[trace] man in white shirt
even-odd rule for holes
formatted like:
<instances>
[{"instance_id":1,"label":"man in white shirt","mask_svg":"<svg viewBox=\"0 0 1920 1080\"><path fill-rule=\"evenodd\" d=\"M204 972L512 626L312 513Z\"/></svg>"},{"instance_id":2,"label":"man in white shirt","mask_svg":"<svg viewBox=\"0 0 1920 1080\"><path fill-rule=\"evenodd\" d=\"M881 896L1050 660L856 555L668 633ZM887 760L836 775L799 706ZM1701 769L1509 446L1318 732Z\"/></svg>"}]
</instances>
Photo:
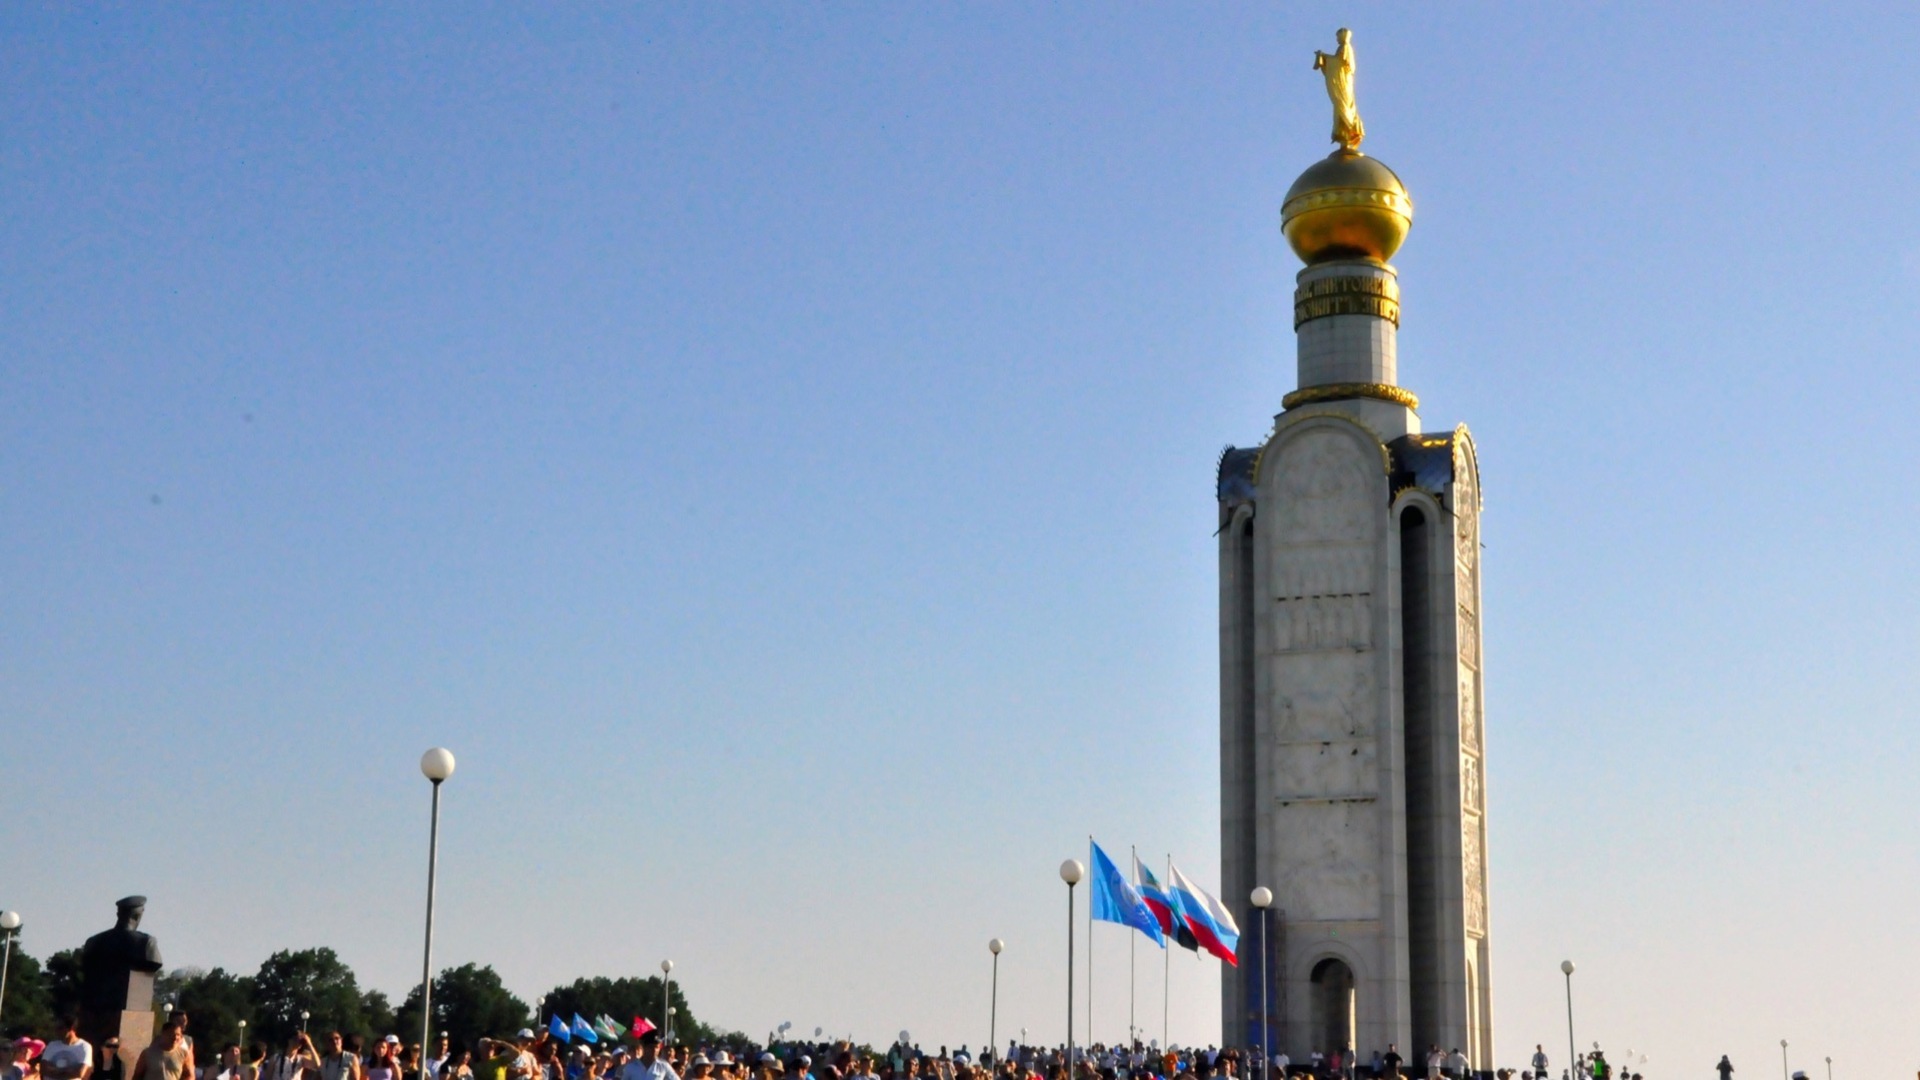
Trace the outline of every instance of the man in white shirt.
<instances>
[{"instance_id":1,"label":"man in white shirt","mask_svg":"<svg viewBox=\"0 0 1920 1080\"><path fill-rule=\"evenodd\" d=\"M1447 1075L1454 1080L1464 1080L1469 1067L1468 1059L1458 1048L1454 1048L1446 1058L1445 1065Z\"/></svg>"},{"instance_id":2,"label":"man in white shirt","mask_svg":"<svg viewBox=\"0 0 1920 1080\"><path fill-rule=\"evenodd\" d=\"M48 1080L87 1080L93 1070L93 1047L77 1034L77 1020L71 1016L64 1016L59 1020L60 1039L46 1044L41 1056L41 1075Z\"/></svg>"},{"instance_id":3,"label":"man in white shirt","mask_svg":"<svg viewBox=\"0 0 1920 1080\"><path fill-rule=\"evenodd\" d=\"M619 1080L681 1080L673 1068L659 1058L660 1032L654 1028L641 1036L639 1046L639 1056L625 1066L619 1075Z\"/></svg>"},{"instance_id":4,"label":"man in white shirt","mask_svg":"<svg viewBox=\"0 0 1920 1080\"><path fill-rule=\"evenodd\" d=\"M426 1068L432 1080L441 1080L442 1073L450 1056L450 1041L447 1033L443 1032L438 1035L432 1054L426 1060Z\"/></svg>"}]
</instances>

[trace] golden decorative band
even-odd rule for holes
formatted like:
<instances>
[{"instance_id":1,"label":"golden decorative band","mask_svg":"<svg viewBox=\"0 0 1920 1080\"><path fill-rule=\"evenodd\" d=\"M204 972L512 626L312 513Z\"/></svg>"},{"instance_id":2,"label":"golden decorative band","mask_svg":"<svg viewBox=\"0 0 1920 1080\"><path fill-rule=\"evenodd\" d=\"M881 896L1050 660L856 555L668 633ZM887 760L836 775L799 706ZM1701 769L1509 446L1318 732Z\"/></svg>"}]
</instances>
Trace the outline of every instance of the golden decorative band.
<instances>
[{"instance_id":1,"label":"golden decorative band","mask_svg":"<svg viewBox=\"0 0 1920 1080\"><path fill-rule=\"evenodd\" d=\"M1412 393L1397 386L1373 383L1335 383L1302 388L1287 394L1283 399L1283 410L1290 410L1299 406L1320 402L1358 398L1374 398L1418 410L1418 398Z\"/></svg>"},{"instance_id":2,"label":"golden decorative band","mask_svg":"<svg viewBox=\"0 0 1920 1080\"><path fill-rule=\"evenodd\" d=\"M1384 210L1410 220L1413 212L1412 199L1404 194L1370 188L1324 188L1306 192L1286 202L1281 211L1283 224L1300 215L1312 211L1341 207L1365 207L1378 210Z\"/></svg>"},{"instance_id":3,"label":"golden decorative band","mask_svg":"<svg viewBox=\"0 0 1920 1080\"><path fill-rule=\"evenodd\" d=\"M1345 276L1323 278L1304 283L1296 288L1294 300L1294 329L1314 319L1337 315L1370 315L1388 320L1398 327L1400 312L1398 284L1394 279L1368 276Z\"/></svg>"}]
</instances>

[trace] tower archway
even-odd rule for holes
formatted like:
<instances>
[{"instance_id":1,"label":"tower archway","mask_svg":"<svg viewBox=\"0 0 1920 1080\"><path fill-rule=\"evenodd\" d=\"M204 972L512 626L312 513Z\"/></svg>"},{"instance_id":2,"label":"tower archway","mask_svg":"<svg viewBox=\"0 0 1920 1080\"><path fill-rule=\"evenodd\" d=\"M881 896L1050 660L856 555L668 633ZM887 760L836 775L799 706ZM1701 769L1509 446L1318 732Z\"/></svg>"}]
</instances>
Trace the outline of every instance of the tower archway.
<instances>
[{"instance_id":1,"label":"tower archway","mask_svg":"<svg viewBox=\"0 0 1920 1080\"><path fill-rule=\"evenodd\" d=\"M1328 957L1316 963L1311 972L1309 1031L1315 1048L1330 1056L1336 1052L1348 1053L1354 1048L1356 1024L1356 980L1351 967L1338 957Z\"/></svg>"}]
</instances>

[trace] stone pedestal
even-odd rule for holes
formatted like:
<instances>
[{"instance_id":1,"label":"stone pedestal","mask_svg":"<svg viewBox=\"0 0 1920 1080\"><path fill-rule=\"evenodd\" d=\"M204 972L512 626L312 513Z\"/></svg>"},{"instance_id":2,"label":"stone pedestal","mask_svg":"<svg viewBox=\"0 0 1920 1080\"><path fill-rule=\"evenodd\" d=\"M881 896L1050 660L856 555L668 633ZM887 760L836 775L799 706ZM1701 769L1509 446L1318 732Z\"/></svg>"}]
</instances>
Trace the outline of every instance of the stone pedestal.
<instances>
[{"instance_id":1,"label":"stone pedestal","mask_svg":"<svg viewBox=\"0 0 1920 1080\"><path fill-rule=\"evenodd\" d=\"M118 1015L114 1028L120 1042L119 1057L126 1069L125 1075L131 1077L140 1054L154 1041L156 1021L152 1006L154 974L136 971L129 973L125 1007Z\"/></svg>"}]
</instances>

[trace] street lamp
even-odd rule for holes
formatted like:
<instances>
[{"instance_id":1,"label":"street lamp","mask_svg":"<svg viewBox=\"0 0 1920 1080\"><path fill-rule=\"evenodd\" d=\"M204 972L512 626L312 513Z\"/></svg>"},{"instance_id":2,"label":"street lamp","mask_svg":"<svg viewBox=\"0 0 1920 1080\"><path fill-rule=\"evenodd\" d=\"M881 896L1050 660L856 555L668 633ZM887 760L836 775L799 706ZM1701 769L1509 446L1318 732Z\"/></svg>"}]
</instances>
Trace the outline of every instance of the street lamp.
<instances>
[{"instance_id":1,"label":"street lamp","mask_svg":"<svg viewBox=\"0 0 1920 1080\"><path fill-rule=\"evenodd\" d=\"M1571 977L1575 970L1575 964L1569 959L1562 962L1560 968L1566 980L1566 994L1568 1021L1569 1047L1568 1072L1569 1077L1573 1077L1577 1056L1575 1046L1573 1010L1571 999Z\"/></svg>"},{"instance_id":2,"label":"street lamp","mask_svg":"<svg viewBox=\"0 0 1920 1080\"><path fill-rule=\"evenodd\" d=\"M1824 1058L1827 1068L1828 1080L1832 1080L1832 1058L1828 1056Z\"/></svg>"},{"instance_id":3,"label":"street lamp","mask_svg":"<svg viewBox=\"0 0 1920 1080\"><path fill-rule=\"evenodd\" d=\"M671 1046L672 1024L672 1011L670 1003L671 995L671 972L675 964L670 958L660 962L660 969L664 975L663 992L663 1024L665 1028L663 1038L667 1044Z\"/></svg>"},{"instance_id":4,"label":"street lamp","mask_svg":"<svg viewBox=\"0 0 1920 1080\"><path fill-rule=\"evenodd\" d=\"M990 939L987 947L992 955L992 992L990 1000L990 1034L988 1046L989 1055L994 1053L997 1045L997 967L998 957L1004 948L1004 940L997 938Z\"/></svg>"},{"instance_id":5,"label":"street lamp","mask_svg":"<svg viewBox=\"0 0 1920 1080\"><path fill-rule=\"evenodd\" d=\"M1271 1050L1269 1029L1270 1017L1268 995L1269 991L1268 962L1268 913L1274 896L1269 888L1261 886L1252 890L1250 901L1260 914L1261 933L1260 937L1261 959L1261 1023L1263 1080L1270 1077L1270 1067L1267 1063Z\"/></svg>"},{"instance_id":6,"label":"street lamp","mask_svg":"<svg viewBox=\"0 0 1920 1080\"><path fill-rule=\"evenodd\" d=\"M1073 1076L1074 1048L1072 1031L1073 1003L1073 937L1074 887L1084 878L1085 866L1077 860L1069 859L1060 864L1059 875L1068 888L1067 983L1067 998L1066 1061L1069 1077Z\"/></svg>"},{"instance_id":7,"label":"street lamp","mask_svg":"<svg viewBox=\"0 0 1920 1080\"><path fill-rule=\"evenodd\" d=\"M1789 1080L1787 1051L1789 1043L1787 1039L1780 1039L1780 1045L1782 1052L1783 1080Z\"/></svg>"},{"instance_id":8,"label":"street lamp","mask_svg":"<svg viewBox=\"0 0 1920 1080\"><path fill-rule=\"evenodd\" d=\"M240 1050L240 1058L239 1067L235 1074L236 1080L242 1080L245 1075L245 1070L248 1047L246 1039L246 1030L249 1023L244 1019L237 1020L238 1034L237 1040Z\"/></svg>"},{"instance_id":9,"label":"street lamp","mask_svg":"<svg viewBox=\"0 0 1920 1080\"><path fill-rule=\"evenodd\" d=\"M311 1015L309 1011L303 1009L300 1014L301 1026L300 1030L303 1035L306 1034L309 1019Z\"/></svg>"},{"instance_id":10,"label":"street lamp","mask_svg":"<svg viewBox=\"0 0 1920 1080\"><path fill-rule=\"evenodd\" d=\"M0 1013L3 1013L7 974L10 963L11 949L23 919L17 912L9 910L0 913L0 936L4 941L4 954L0 956Z\"/></svg>"},{"instance_id":11,"label":"street lamp","mask_svg":"<svg viewBox=\"0 0 1920 1080\"><path fill-rule=\"evenodd\" d=\"M431 783L432 792L429 859L422 983L423 996L422 1005L421 1079L428 1080L426 1062L431 1042L431 956L437 860L437 839L441 786L455 771L456 764L454 756L448 749L437 747L426 752L420 760L420 771Z\"/></svg>"}]
</instances>

